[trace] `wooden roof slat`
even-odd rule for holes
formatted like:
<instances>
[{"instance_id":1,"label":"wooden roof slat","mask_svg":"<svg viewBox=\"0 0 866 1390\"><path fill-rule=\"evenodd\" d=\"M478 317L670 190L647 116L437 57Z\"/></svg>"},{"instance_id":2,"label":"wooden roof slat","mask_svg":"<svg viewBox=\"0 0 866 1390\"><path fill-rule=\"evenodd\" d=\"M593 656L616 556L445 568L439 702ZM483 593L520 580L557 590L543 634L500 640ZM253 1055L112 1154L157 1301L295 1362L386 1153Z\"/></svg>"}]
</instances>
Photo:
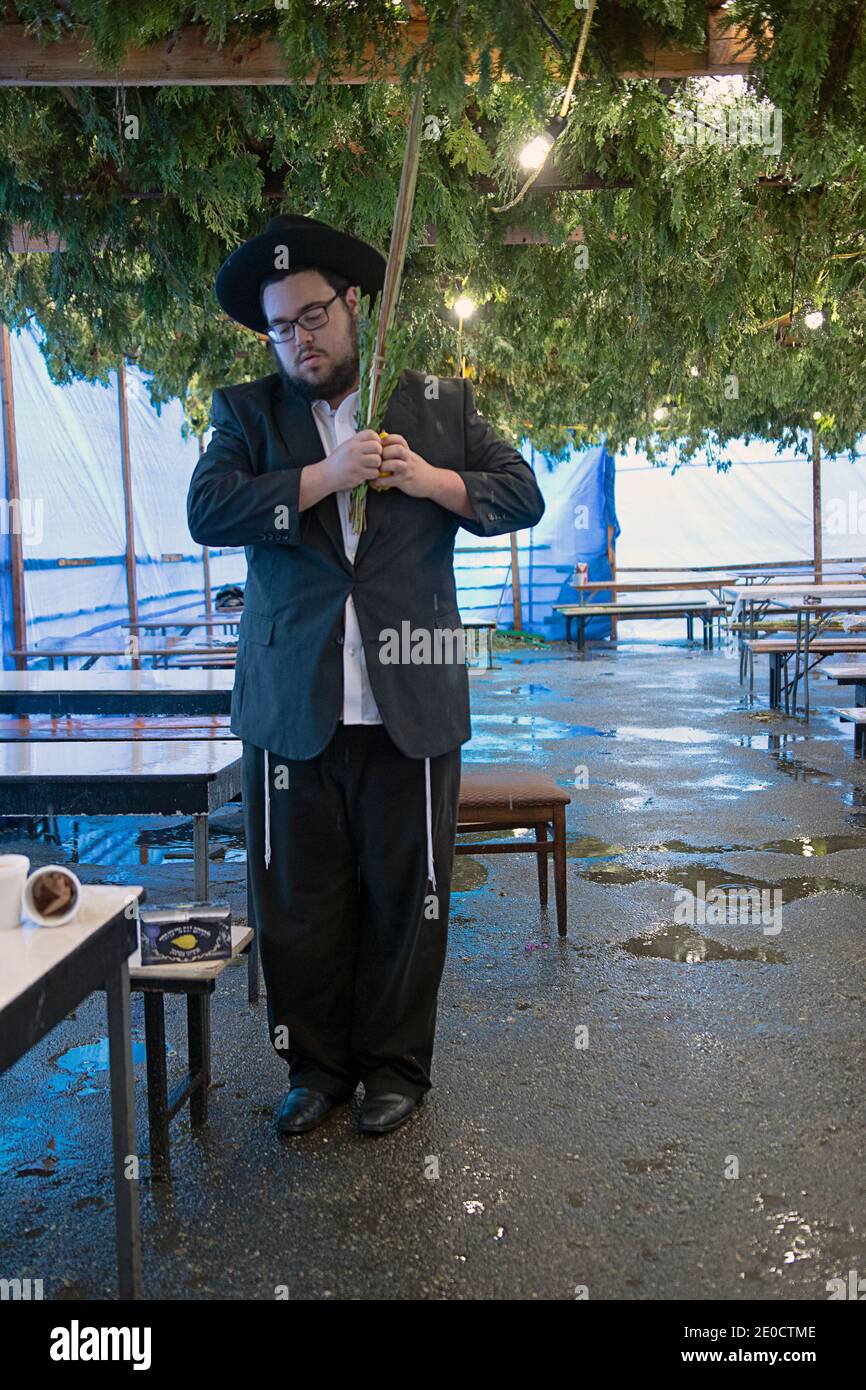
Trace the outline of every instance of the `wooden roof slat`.
<instances>
[{"instance_id":1,"label":"wooden roof slat","mask_svg":"<svg viewBox=\"0 0 866 1390\"><path fill-rule=\"evenodd\" d=\"M121 68L109 70L98 67L87 38L73 36L42 47L23 25L9 24L0 27L0 86L117 86L206 85L210 86L291 85L296 80L287 76L282 51L276 40L264 36L220 46L207 42L204 27L184 27L173 41L129 50ZM677 46L662 48L648 39L642 68L620 73L623 77L656 79L746 73L755 54L744 29L730 31L720 10L709 8L707 17L708 45L698 50ZM394 82L401 80L400 67L427 41L428 25L416 5L412 17L403 22L398 55L390 68L375 71L375 80ZM359 68L341 70L331 81L344 84L363 84L371 79L376 52L373 43L368 44ZM319 79L318 68L301 80L309 85ZM476 81L479 73L473 68L465 74L465 82ZM500 61L499 53L490 54L495 65Z\"/></svg>"}]
</instances>

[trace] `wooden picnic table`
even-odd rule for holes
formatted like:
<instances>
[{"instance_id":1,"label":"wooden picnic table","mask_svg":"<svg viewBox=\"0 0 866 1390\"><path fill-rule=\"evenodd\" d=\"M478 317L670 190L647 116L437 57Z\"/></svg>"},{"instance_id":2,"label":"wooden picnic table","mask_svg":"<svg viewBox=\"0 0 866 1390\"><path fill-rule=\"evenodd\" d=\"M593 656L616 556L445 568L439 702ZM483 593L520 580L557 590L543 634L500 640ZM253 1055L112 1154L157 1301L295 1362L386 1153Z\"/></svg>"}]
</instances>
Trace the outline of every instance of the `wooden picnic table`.
<instances>
[{"instance_id":1,"label":"wooden picnic table","mask_svg":"<svg viewBox=\"0 0 866 1390\"><path fill-rule=\"evenodd\" d=\"M566 621L566 641L571 642L572 623L577 622L577 645L580 652L585 651L585 624L595 618L607 616L626 620L661 619L684 616L687 622L687 640L693 640L693 624L695 615L702 620L704 646L712 646L712 621L727 612L723 604L704 599L698 601L688 602L649 604L601 603L553 605L553 611L561 613ZM708 621L709 625L709 644L708 639Z\"/></svg>"},{"instance_id":2,"label":"wooden picnic table","mask_svg":"<svg viewBox=\"0 0 866 1390\"><path fill-rule=\"evenodd\" d=\"M730 621L735 622L740 608L745 608L749 614L743 626L750 633L748 638L741 632L740 680L742 684L748 664L750 699L754 693L754 676L755 628L757 617L770 611L790 613L796 617L795 662L791 684L794 715L797 711L797 693L802 678L804 694L804 715L808 720L810 707L809 693L810 647L815 637L820 636L821 624L812 630L812 617L816 614L826 616L833 613L866 611L866 583L837 581L816 583L805 580L789 580L746 590L725 587L723 594L733 605ZM786 707L788 702L787 664L783 673ZM744 651L748 654L744 663Z\"/></svg>"},{"instance_id":3,"label":"wooden picnic table","mask_svg":"<svg viewBox=\"0 0 866 1390\"><path fill-rule=\"evenodd\" d=\"M87 672L27 671L0 671L0 715L114 715L221 716L230 714L234 672L216 671L197 671L165 670Z\"/></svg>"},{"instance_id":4,"label":"wooden picnic table","mask_svg":"<svg viewBox=\"0 0 866 1390\"><path fill-rule=\"evenodd\" d=\"M196 900L207 900L209 883L208 836L209 814L241 794L241 744L236 740L145 740L133 738L124 741L107 739L91 741L69 740L0 742L0 803L2 815L37 817L45 815L119 816L181 815L192 817Z\"/></svg>"},{"instance_id":5,"label":"wooden picnic table","mask_svg":"<svg viewBox=\"0 0 866 1390\"><path fill-rule=\"evenodd\" d=\"M787 667L791 657L796 657L801 647L796 635L788 637L769 637L750 640L748 646L750 661L754 655L768 655L770 663L769 700L770 708L780 708L784 698L785 710L789 712L791 691L796 693L793 678L788 678ZM828 635L811 638L809 649L810 664L805 675L828 656L843 654L866 653L866 635L858 637ZM809 713L808 684L805 688L806 719Z\"/></svg>"},{"instance_id":6,"label":"wooden picnic table","mask_svg":"<svg viewBox=\"0 0 866 1390\"><path fill-rule=\"evenodd\" d=\"M573 583L572 586L577 594L607 591L617 593L636 592L706 592L714 594L717 589L735 583L736 576L728 574L709 580L696 574L692 580L656 581L641 581L604 580L592 581L581 584Z\"/></svg>"},{"instance_id":7,"label":"wooden picnic table","mask_svg":"<svg viewBox=\"0 0 866 1390\"><path fill-rule=\"evenodd\" d=\"M188 616L177 614L123 623L122 627L134 632L159 632L165 635L170 628L178 628L182 637L194 629L203 628L211 631L238 628L243 612L242 607L225 611L220 615L209 615L205 614Z\"/></svg>"},{"instance_id":8,"label":"wooden picnic table","mask_svg":"<svg viewBox=\"0 0 866 1390\"><path fill-rule=\"evenodd\" d=\"M142 886L82 885L80 910L73 923L49 928L27 925L0 932L0 1073L8 1069L95 991L104 989L107 997L115 1216L119 1296L123 1300L142 1296L138 1178L128 1176L129 1157L136 1155L134 1094L131 1044L129 958L137 948L137 903L145 895Z\"/></svg>"}]
</instances>

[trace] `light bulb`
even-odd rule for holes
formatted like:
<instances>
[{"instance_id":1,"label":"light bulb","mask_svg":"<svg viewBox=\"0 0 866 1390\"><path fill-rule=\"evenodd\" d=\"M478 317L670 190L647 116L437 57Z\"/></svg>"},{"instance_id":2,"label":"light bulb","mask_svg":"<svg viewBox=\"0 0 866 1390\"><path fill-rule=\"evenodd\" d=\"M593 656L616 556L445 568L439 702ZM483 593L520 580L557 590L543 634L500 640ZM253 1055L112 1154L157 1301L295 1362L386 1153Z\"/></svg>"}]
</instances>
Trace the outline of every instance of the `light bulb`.
<instances>
[{"instance_id":1,"label":"light bulb","mask_svg":"<svg viewBox=\"0 0 866 1390\"><path fill-rule=\"evenodd\" d=\"M527 143L520 152L519 159L524 168L533 169L540 167L544 162L554 142L554 138L548 131Z\"/></svg>"},{"instance_id":2,"label":"light bulb","mask_svg":"<svg viewBox=\"0 0 866 1390\"><path fill-rule=\"evenodd\" d=\"M824 316L822 311L818 310L812 310L805 315L805 323L808 328L812 330L816 330L821 327L824 321Z\"/></svg>"},{"instance_id":3,"label":"light bulb","mask_svg":"<svg viewBox=\"0 0 866 1390\"><path fill-rule=\"evenodd\" d=\"M459 319L465 319L471 317L477 307L475 301L467 296L461 296L455 302L453 308Z\"/></svg>"},{"instance_id":4,"label":"light bulb","mask_svg":"<svg viewBox=\"0 0 866 1390\"><path fill-rule=\"evenodd\" d=\"M655 421L660 423L666 420L668 416L668 409L664 406L659 406L654 412L653 417Z\"/></svg>"}]
</instances>

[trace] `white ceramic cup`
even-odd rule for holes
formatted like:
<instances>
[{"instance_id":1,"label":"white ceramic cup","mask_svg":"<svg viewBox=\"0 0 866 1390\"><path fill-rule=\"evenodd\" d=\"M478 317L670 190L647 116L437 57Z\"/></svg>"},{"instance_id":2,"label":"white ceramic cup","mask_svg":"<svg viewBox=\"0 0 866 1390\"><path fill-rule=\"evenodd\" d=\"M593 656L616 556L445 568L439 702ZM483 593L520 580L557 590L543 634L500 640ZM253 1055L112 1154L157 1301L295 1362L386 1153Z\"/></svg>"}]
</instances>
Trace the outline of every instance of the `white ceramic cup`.
<instances>
[{"instance_id":1,"label":"white ceramic cup","mask_svg":"<svg viewBox=\"0 0 866 1390\"><path fill-rule=\"evenodd\" d=\"M76 875L65 865L42 865L28 877L24 886L23 899L23 906L26 916L37 925L46 926L60 926L68 924L75 918L79 910L81 895L81 884ZM40 912L34 899L34 887L40 878L49 873L59 873L71 880L73 892L72 898L65 911L47 916Z\"/></svg>"},{"instance_id":2,"label":"white ceramic cup","mask_svg":"<svg viewBox=\"0 0 866 1390\"><path fill-rule=\"evenodd\" d=\"M14 929L21 926L23 893L30 865L29 856L17 854L1 854L0 859L0 929Z\"/></svg>"}]
</instances>

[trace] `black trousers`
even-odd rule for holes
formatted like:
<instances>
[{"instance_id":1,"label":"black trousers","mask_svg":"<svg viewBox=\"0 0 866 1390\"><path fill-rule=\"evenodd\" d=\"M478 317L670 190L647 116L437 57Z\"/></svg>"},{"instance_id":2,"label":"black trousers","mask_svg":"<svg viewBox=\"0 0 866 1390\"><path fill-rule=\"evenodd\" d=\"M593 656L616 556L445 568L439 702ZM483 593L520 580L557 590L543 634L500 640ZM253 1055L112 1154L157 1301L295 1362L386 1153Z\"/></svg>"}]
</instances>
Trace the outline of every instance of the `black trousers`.
<instances>
[{"instance_id":1,"label":"black trousers","mask_svg":"<svg viewBox=\"0 0 866 1390\"><path fill-rule=\"evenodd\" d=\"M417 1098L429 1089L438 993L444 963L460 778L460 748L430 760L435 892L428 880L424 760L405 757L381 726L341 725L327 748L313 760L294 761L269 752L270 864L265 866L264 751L253 744L243 744L242 785L250 891L267 991L271 1042L289 1064L291 1086L309 1086L340 1099L350 1096L362 1080L368 1093L393 1091Z\"/></svg>"}]
</instances>

